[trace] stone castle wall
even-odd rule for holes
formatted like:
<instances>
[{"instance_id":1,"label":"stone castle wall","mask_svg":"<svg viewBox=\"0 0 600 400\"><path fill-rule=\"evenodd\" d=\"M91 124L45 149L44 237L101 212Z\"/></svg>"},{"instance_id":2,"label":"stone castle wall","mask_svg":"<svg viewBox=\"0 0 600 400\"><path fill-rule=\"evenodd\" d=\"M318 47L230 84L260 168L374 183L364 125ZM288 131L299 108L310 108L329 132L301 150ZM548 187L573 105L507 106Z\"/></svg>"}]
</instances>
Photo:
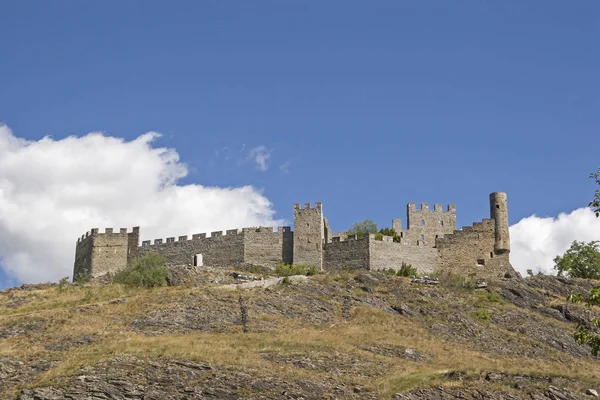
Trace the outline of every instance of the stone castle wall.
<instances>
[{"instance_id":1,"label":"stone castle wall","mask_svg":"<svg viewBox=\"0 0 600 400\"><path fill-rule=\"evenodd\" d=\"M444 235L453 233L456 228L456 206L453 204L449 204L445 212L441 204L435 204L433 210L430 210L427 203L421 203L421 208L417 209L414 203L407 204L407 230L403 230L401 234L402 238L407 240L413 244L423 244L430 247L435 247L435 239Z\"/></svg>"},{"instance_id":2,"label":"stone castle wall","mask_svg":"<svg viewBox=\"0 0 600 400\"><path fill-rule=\"evenodd\" d=\"M273 232L273 228L244 228L244 262L247 264L258 265L273 268L282 263L289 264L293 264L293 233L290 226L279 227L277 232Z\"/></svg>"},{"instance_id":3,"label":"stone castle wall","mask_svg":"<svg viewBox=\"0 0 600 400\"><path fill-rule=\"evenodd\" d=\"M392 269L398 271L401 267L403 262L416 268L419 274L427 274L433 272L437 263L437 249L422 244L402 243L393 242L392 237L384 236L382 241L375 239L375 235L369 235L370 266L372 270Z\"/></svg>"},{"instance_id":4,"label":"stone castle wall","mask_svg":"<svg viewBox=\"0 0 600 400\"><path fill-rule=\"evenodd\" d=\"M324 217L321 203L316 203L314 208L308 202L304 208L294 204L294 232L290 227L270 228L247 228L193 235L191 239L185 236L145 241L139 246L139 228L135 228L129 234L125 228L117 232L107 228L103 234L95 229L80 238L77 243L75 257L74 276L84 271L89 271L93 277L124 268L137 258L151 252L156 252L166 258L168 265L193 264L196 255L202 255L203 265L218 267L237 267L247 263L272 268L283 262L287 264L300 264L327 269L358 268L378 270L383 269L400 269L403 262L412 265L421 275L440 270L485 277L501 277L507 272L514 272L509 262L510 244L506 197L505 193L491 193L490 198L490 218L456 231L456 208L451 203L445 212L439 203L431 211L424 202L418 211L412 202L407 207L408 229L398 232L402 225L399 219L393 219L393 226L401 236L400 243L393 242L391 237L384 236L382 240L375 240L375 235L368 235L362 239L333 237L329 225Z\"/></svg>"},{"instance_id":5,"label":"stone castle wall","mask_svg":"<svg viewBox=\"0 0 600 400\"><path fill-rule=\"evenodd\" d=\"M325 228L321 203L317 202L313 208L310 203L306 203L304 208L300 208L299 204L294 204L294 224L293 247L293 260L294 264L298 264L316 267L321 270L323 266L323 247L325 240Z\"/></svg>"},{"instance_id":6,"label":"stone castle wall","mask_svg":"<svg viewBox=\"0 0 600 400\"><path fill-rule=\"evenodd\" d=\"M76 248L74 277L81 273L87 273L94 277L100 276L110 272L125 268L129 259L133 258L136 254L131 254L129 244L139 236L139 228L135 227L131 233L127 233L127 228L121 228L117 233L111 228L106 228L104 233L100 233L99 229L95 228L79 239Z\"/></svg>"},{"instance_id":7,"label":"stone castle wall","mask_svg":"<svg viewBox=\"0 0 600 400\"><path fill-rule=\"evenodd\" d=\"M453 273L475 277L491 277L500 278L507 272L514 272L509 261L509 253L496 254L494 250L495 240L495 221L491 219L483 219L482 222L477 222L443 238L437 239L436 243L438 256L437 265L438 270L448 271Z\"/></svg>"},{"instance_id":8,"label":"stone castle wall","mask_svg":"<svg viewBox=\"0 0 600 400\"><path fill-rule=\"evenodd\" d=\"M357 240L355 235L344 241L335 241L330 243L326 243L324 247L324 262L323 266L325 270L331 270L348 268L365 269L369 269L370 262L369 241L365 238Z\"/></svg>"},{"instance_id":9,"label":"stone castle wall","mask_svg":"<svg viewBox=\"0 0 600 400\"><path fill-rule=\"evenodd\" d=\"M244 263L244 235L236 230L227 230L224 235L222 231L213 231L209 237L205 234L194 234L190 240L187 236L180 236L177 241L174 237L168 237L165 242L161 239L155 239L152 245L150 241L144 241L141 247L137 248L138 256L142 256L150 252L155 252L166 258L167 265L184 265L189 264L193 265L194 261L194 257L198 254L202 254L204 265L218 267L236 266Z\"/></svg>"}]
</instances>

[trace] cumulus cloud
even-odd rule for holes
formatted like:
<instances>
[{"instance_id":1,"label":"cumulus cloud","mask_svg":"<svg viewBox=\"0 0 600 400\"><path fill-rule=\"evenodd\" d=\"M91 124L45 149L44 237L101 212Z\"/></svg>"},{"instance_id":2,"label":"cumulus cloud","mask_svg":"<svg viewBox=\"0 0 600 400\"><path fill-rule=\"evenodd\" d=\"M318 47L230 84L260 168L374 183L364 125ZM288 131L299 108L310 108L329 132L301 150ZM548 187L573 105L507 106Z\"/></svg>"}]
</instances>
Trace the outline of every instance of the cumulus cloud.
<instances>
[{"instance_id":1,"label":"cumulus cloud","mask_svg":"<svg viewBox=\"0 0 600 400\"><path fill-rule=\"evenodd\" d=\"M253 148L249 150L247 159L252 161L255 163L259 170L263 171L267 171L268 167L267 163L271 155L269 150L265 146L261 145Z\"/></svg>"},{"instance_id":2,"label":"cumulus cloud","mask_svg":"<svg viewBox=\"0 0 600 400\"><path fill-rule=\"evenodd\" d=\"M188 174L175 149L153 147L153 142L160 134L153 132L146 133L131 141L95 133L56 140L46 137L38 141L28 141L15 136L7 126L0 125L0 264L8 276L23 282L40 282L72 275L76 238L91 228L140 226L142 239L152 239L247 226L276 226L284 223L274 219L274 211L269 200L251 186L228 188L203 186L198 184L180 185L177 181Z\"/></svg>"},{"instance_id":3,"label":"cumulus cloud","mask_svg":"<svg viewBox=\"0 0 600 400\"><path fill-rule=\"evenodd\" d=\"M581 208L569 213L562 213L557 217L539 217L535 215L525 218L510 227L511 243L511 250L510 257L512 266L524 275L529 268L535 272L540 270L546 273L553 273L553 258L564 253L574 240L585 241L600 240L600 219L596 217L590 208Z\"/></svg>"}]
</instances>

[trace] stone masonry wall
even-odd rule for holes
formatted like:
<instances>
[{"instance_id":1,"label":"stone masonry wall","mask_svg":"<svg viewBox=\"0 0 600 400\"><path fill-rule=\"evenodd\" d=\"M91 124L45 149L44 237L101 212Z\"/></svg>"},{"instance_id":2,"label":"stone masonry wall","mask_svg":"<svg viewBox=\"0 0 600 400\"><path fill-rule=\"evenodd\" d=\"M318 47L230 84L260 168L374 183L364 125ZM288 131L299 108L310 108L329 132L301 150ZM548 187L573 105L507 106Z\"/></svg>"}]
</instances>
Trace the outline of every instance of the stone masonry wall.
<instances>
[{"instance_id":1,"label":"stone masonry wall","mask_svg":"<svg viewBox=\"0 0 600 400\"><path fill-rule=\"evenodd\" d=\"M129 249L128 245L129 241L129 237L126 228L121 228L118 233L114 232L112 228L106 228L104 233L100 233L98 229L94 228L91 232L89 239L91 239L90 256L91 260L90 271L92 277L96 277L125 268L127 264Z\"/></svg>"},{"instance_id":2,"label":"stone masonry wall","mask_svg":"<svg viewBox=\"0 0 600 400\"><path fill-rule=\"evenodd\" d=\"M291 264L293 255L293 234L290 227L280 227L277 232L273 232L273 228L243 228L244 244L244 262L248 264L258 265L273 268L282 263Z\"/></svg>"},{"instance_id":3,"label":"stone masonry wall","mask_svg":"<svg viewBox=\"0 0 600 400\"><path fill-rule=\"evenodd\" d=\"M74 264L73 279L74 279L80 274L92 274L92 238L89 232L87 234L78 239L76 246L75 260Z\"/></svg>"},{"instance_id":4,"label":"stone masonry wall","mask_svg":"<svg viewBox=\"0 0 600 400\"><path fill-rule=\"evenodd\" d=\"M324 269L329 270L348 268L352 268L369 269L369 241L367 237L359 240L353 239L342 241L335 241L324 245L324 252L323 265Z\"/></svg>"},{"instance_id":5,"label":"stone masonry wall","mask_svg":"<svg viewBox=\"0 0 600 400\"><path fill-rule=\"evenodd\" d=\"M452 234L456 228L456 208L454 204L449 204L445 212L441 204L435 204L433 210L430 210L427 203L422 203L419 211L413 202L407 205L407 230L403 231L401 235L403 238L414 244L420 241L427 246L434 248L436 237L441 237L446 234Z\"/></svg>"},{"instance_id":6,"label":"stone masonry wall","mask_svg":"<svg viewBox=\"0 0 600 400\"><path fill-rule=\"evenodd\" d=\"M507 272L514 272L509 261L508 252L499 255L494 253L495 233L495 221L491 219L485 219L481 222L477 222L443 238L437 239L438 261L438 269L472 277L493 278L501 277Z\"/></svg>"},{"instance_id":7,"label":"stone masonry wall","mask_svg":"<svg viewBox=\"0 0 600 400\"><path fill-rule=\"evenodd\" d=\"M222 231L212 232L210 237L206 237L206 234L201 234L193 235L190 241L187 236L180 236L176 242L175 237L167 238L166 243L161 239L156 239L153 244L149 244L149 241L143 241L142 246L137 248L139 257L153 250L167 259L167 265L178 265L193 264L195 254L202 254L204 266L224 267L240 265L244 263L244 234L240 233L236 230L228 230L224 236Z\"/></svg>"},{"instance_id":8,"label":"stone masonry wall","mask_svg":"<svg viewBox=\"0 0 600 400\"><path fill-rule=\"evenodd\" d=\"M375 235L369 235L370 269L375 270L389 269L400 270L403 262L411 265L416 268L419 274L427 274L433 272L437 265L437 249L423 245L397 243L392 241L391 237L383 236L384 241L375 240Z\"/></svg>"},{"instance_id":9,"label":"stone masonry wall","mask_svg":"<svg viewBox=\"0 0 600 400\"><path fill-rule=\"evenodd\" d=\"M305 208L301 209L299 204L294 204L293 263L316 267L320 270L323 266L323 247L325 239L323 215L321 203L317 202L313 209L310 203L306 203Z\"/></svg>"}]
</instances>

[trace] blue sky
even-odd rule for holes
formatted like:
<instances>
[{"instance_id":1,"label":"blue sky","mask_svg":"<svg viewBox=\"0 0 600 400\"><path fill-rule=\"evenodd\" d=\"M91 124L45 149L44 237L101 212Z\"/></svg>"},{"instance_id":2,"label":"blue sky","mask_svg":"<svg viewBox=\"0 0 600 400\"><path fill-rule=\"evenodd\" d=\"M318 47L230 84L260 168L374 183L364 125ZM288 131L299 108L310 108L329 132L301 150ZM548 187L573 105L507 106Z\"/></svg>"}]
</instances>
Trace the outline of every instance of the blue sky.
<instances>
[{"instance_id":1,"label":"blue sky","mask_svg":"<svg viewBox=\"0 0 600 400\"><path fill-rule=\"evenodd\" d=\"M597 43L600 33L600 3L593 1L501 1L358 2L349 0L320 2L282 1L221 2L217 1L42 2L0 1L0 120L18 137L36 142L48 134L55 139L97 131L131 141L149 130L161 133L154 146L174 148L190 171L180 182L222 187L252 185L273 203L277 218L292 219L292 203L322 201L333 230L344 230L356 221L371 217L383 228L394 217L404 218L406 202L456 203L459 227L488 216L488 194L493 191L507 191L511 225L530 215L553 216L586 206L595 187L587 175L600 166L597 148L600 119L600 54ZM269 155L265 170L245 161L249 150L261 146ZM10 284L0 273L0 286Z\"/></svg>"}]
</instances>

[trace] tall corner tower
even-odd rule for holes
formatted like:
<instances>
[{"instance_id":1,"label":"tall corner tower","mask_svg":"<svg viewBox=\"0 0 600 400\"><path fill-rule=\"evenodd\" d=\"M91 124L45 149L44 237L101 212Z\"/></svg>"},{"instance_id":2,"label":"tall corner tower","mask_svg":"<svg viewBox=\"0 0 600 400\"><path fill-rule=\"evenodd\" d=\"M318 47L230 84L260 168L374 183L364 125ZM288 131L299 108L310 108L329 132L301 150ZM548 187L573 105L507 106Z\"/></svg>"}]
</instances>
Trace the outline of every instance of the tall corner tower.
<instances>
[{"instance_id":1,"label":"tall corner tower","mask_svg":"<svg viewBox=\"0 0 600 400\"><path fill-rule=\"evenodd\" d=\"M294 221L293 244L293 264L312 266L322 269L323 263L323 245L325 240L324 223L322 208L322 204L318 201L313 209L310 203L306 203L304 208L300 208L300 204L294 204Z\"/></svg>"},{"instance_id":2,"label":"tall corner tower","mask_svg":"<svg viewBox=\"0 0 600 400\"><path fill-rule=\"evenodd\" d=\"M501 254L506 252L510 252L510 240L508 216L507 203L507 195L503 192L495 192L490 194L490 216L495 222L495 235L494 252L497 254Z\"/></svg>"}]
</instances>

